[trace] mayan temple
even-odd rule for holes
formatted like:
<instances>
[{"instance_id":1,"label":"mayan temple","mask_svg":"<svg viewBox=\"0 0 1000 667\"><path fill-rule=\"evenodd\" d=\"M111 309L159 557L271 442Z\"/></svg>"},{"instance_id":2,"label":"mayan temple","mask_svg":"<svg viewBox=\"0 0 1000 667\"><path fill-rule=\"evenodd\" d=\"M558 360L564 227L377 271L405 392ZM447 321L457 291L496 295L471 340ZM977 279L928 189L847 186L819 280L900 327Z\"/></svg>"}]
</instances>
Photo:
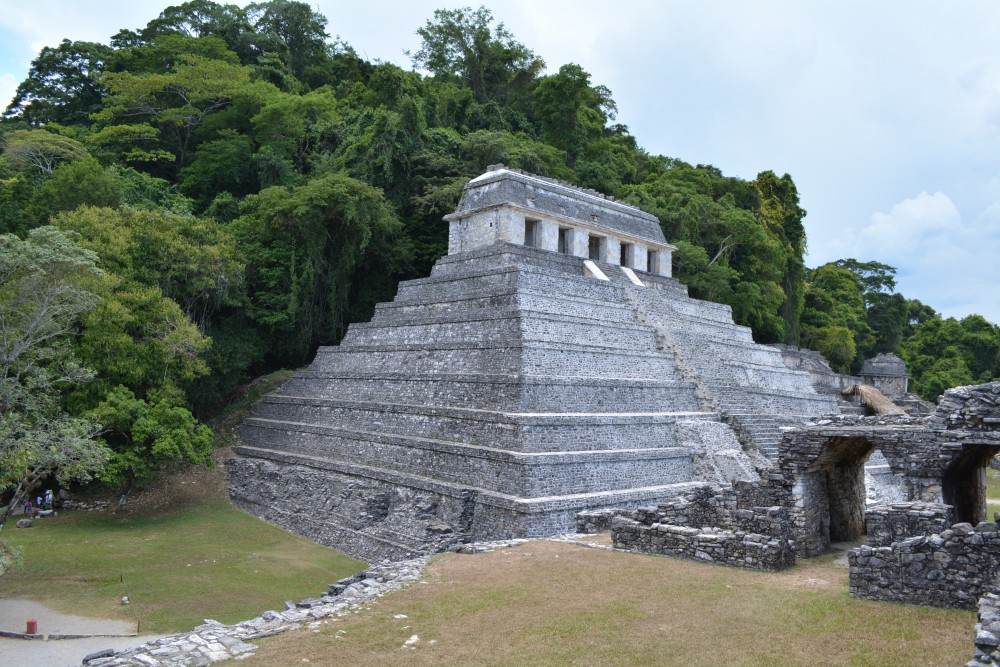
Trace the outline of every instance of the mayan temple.
<instances>
[{"instance_id":1,"label":"mayan temple","mask_svg":"<svg viewBox=\"0 0 1000 667\"><path fill-rule=\"evenodd\" d=\"M369 561L448 547L458 542L550 535L572 531L576 513L591 509L655 505L697 482L754 481L775 455L782 426L838 411L834 397L814 391L807 372L787 367L778 349L753 343L749 328L734 325L729 306L691 299L684 285L671 277L671 250L655 217L596 193L496 165L466 185L457 210L449 216L449 251L426 278L402 282L392 303L379 304L370 323L352 324L340 345L320 348L312 364L260 404L241 428L240 458L230 465L231 495L238 505L263 518Z\"/></svg>"}]
</instances>

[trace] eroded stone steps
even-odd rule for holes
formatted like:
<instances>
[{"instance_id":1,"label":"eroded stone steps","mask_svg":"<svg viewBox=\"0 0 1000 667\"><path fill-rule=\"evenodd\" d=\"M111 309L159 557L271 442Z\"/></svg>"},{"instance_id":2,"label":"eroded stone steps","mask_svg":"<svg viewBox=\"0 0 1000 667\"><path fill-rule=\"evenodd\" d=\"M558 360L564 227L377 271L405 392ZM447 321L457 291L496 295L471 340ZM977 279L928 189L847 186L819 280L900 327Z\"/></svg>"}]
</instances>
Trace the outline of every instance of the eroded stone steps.
<instances>
[{"instance_id":1,"label":"eroded stone steps","mask_svg":"<svg viewBox=\"0 0 1000 667\"><path fill-rule=\"evenodd\" d=\"M535 290L528 288L509 287L485 293L462 295L444 299L439 295L436 301L423 303L388 302L377 304L372 322L390 322L403 321L415 317L432 317L441 314L472 312L488 312L500 308L519 308L560 315L568 315L617 322L636 322L635 313L631 308L615 302L595 302L567 293Z\"/></svg>"},{"instance_id":2,"label":"eroded stone steps","mask_svg":"<svg viewBox=\"0 0 1000 667\"><path fill-rule=\"evenodd\" d=\"M588 412L662 412L666 406L673 411L698 412L699 406L693 383L682 380L655 378L636 379L537 375L439 372L406 374L381 371L359 372L305 370L299 372L277 392L283 394L316 397L349 397L354 400L383 401L387 398L404 403L509 411Z\"/></svg>"},{"instance_id":3,"label":"eroded stone steps","mask_svg":"<svg viewBox=\"0 0 1000 667\"><path fill-rule=\"evenodd\" d=\"M315 370L332 370L360 372L391 368L416 373L452 372L530 374L555 374L563 377L642 378L654 379L674 377L673 359L654 350L630 349L626 346L614 347L579 343L572 345L565 343L505 341L496 340L473 347L455 342L441 343L431 350L419 344L401 345L356 345L325 349L318 353L312 366Z\"/></svg>"},{"instance_id":4,"label":"eroded stone steps","mask_svg":"<svg viewBox=\"0 0 1000 667\"><path fill-rule=\"evenodd\" d=\"M651 350L655 349L655 334L650 327L634 322L610 322L592 318L572 316L520 309L499 309L489 313L455 313L447 316L397 322L392 325L369 323L351 325L340 347L346 349L368 345L421 345L427 348L456 343L478 345L497 339L518 340L525 344L532 342L562 343L575 348L582 339L587 345L630 349L643 348Z\"/></svg>"},{"instance_id":5,"label":"eroded stone steps","mask_svg":"<svg viewBox=\"0 0 1000 667\"><path fill-rule=\"evenodd\" d=\"M388 488L401 488L417 492L428 491L442 497L461 498L474 497L475 511L488 513L494 509L512 511L515 515L534 516L530 523L508 522L504 531L496 532L496 525L488 535L468 535L473 539L503 539L515 537L538 537L575 531L575 516L579 511L608 507L631 508L655 505L700 486L701 482L664 483L628 489L525 498L464 484L457 484L411 473L387 470L375 467L329 460L321 457L287 453L280 450L243 445L236 448L238 454L277 462L350 475L350 479L367 479L386 484ZM284 497L280 489L274 489L277 498ZM264 476L260 480L266 484L268 479Z\"/></svg>"},{"instance_id":6,"label":"eroded stone steps","mask_svg":"<svg viewBox=\"0 0 1000 667\"><path fill-rule=\"evenodd\" d=\"M520 453L480 446L383 433L350 431L334 427L250 418L241 429L241 439L247 446L277 450L346 465L361 465L395 472L433 478L449 483L469 485L492 492L524 498L534 498L620 490L689 481L693 474L690 450L684 447L641 448L622 450L539 453Z\"/></svg>"},{"instance_id":7,"label":"eroded stone steps","mask_svg":"<svg viewBox=\"0 0 1000 667\"><path fill-rule=\"evenodd\" d=\"M360 402L284 394L266 397L255 407L252 416L265 419L322 425L335 425L339 428L409 435L448 441L475 443L489 447L527 452L545 452L571 450L592 450L629 449L646 442L653 446L665 446L677 440L677 421L719 421L715 413L674 412L670 413L508 413L489 410L375 402Z\"/></svg>"}]
</instances>

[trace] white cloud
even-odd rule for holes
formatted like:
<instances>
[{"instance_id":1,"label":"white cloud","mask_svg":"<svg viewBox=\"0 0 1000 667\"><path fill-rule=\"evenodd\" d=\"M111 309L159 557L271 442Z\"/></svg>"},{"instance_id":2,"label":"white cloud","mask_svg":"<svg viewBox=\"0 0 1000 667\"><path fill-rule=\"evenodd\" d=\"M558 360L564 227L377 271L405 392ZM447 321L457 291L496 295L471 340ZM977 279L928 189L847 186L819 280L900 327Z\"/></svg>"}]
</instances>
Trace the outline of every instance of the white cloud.
<instances>
[{"instance_id":1,"label":"white cloud","mask_svg":"<svg viewBox=\"0 0 1000 667\"><path fill-rule=\"evenodd\" d=\"M917 197L904 200L894 205L888 213L875 212L871 217L871 224L859 233L856 243L859 247L892 261L908 260L916 251L924 251L933 245L938 248L943 241L946 246L950 240L949 235L960 232L961 226L961 215L951 199L941 191L932 195L922 191Z\"/></svg>"},{"instance_id":2,"label":"white cloud","mask_svg":"<svg viewBox=\"0 0 1000 667\"><path fill-rule=\"evenodd\" d=\"M952 199L942 191L931 194L922 192L892 206L889 211L872 213L870 224L857 233L850 233L843 246L845 254L859 259L880 261L898 267L898 290L907 297L919 299L947 316L961 317L976 312L995 322L1000 320L1000 266L994 259L1000 255L1000 202L993 202L975 218L974 224L965 221Z\"/></svg>"}]
</instances>

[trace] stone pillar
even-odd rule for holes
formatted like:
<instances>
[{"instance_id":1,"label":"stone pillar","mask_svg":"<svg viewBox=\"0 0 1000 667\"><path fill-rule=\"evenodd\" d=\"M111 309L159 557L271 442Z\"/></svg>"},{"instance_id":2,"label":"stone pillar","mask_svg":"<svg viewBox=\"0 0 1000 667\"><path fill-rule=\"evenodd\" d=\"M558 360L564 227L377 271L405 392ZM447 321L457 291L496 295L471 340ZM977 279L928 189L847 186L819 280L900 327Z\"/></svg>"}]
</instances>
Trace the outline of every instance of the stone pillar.
<instances>
[{"instance_id":1,"label":"stone pillar","mask_svg":"<svg viewBox=\"0 0 1000 667\"><path fill-rule=\"evenodd\" d=\"M523 215L509 209L503 208L498 211L498 221L497 240L505 242L523 245L524 239L524 229L525 219Z\"/></svg>"},{"instance_id":2,"label":"stone pillar","mask_svg":"<svg viewBox=\"0 0 1000 667\"><path fill-rule=\"evenodd\" d=\"M587 233L577 228L573 228L568 233L568 241L570 249L570 254L577 257L585 258L589 258L589 237Z\"/></svg>"},{"instance_id":3,"label":"stone pillar","mask_svg":"<svg viewBox=\"0 0 1000 667\"><path fill-rule=\"evenodd\" d=\"M621 264L621 250L622 248L620 240L614 237L609 236L606 240L606 249L604 261L610 264Z\"/></svg>"},{"instance_id":4,"label":"stone pillar","mask_svg":"<svg viewBox=\"0 0 1000 667\"><path fill-rule=\"evenodd\" d=\"M559 227L556 222L547 220L540 220L537 239L537 247L543 250L554 252L558 252L558 245Z\"/></svg>"},{"instance_id":5,"label":"stone pillar","mask_svg":"<svg viewBox=\"0 0 1000 667\"><path fill-rule=\"evenodd\" d=\"M671 251L663 250L657 252L657 275L668 277L672 277L672 262Z\"/></svg>"},{"instance_id":6,"label":"stone pillar","mask_svg":"<svg viewBox=\"0 0 1000 667\"><path fill-rule=\"evenodd\" d=\"M631 247L631 256L629 259L629 264L634 270L643 271L648 271L647 260L647 254L648 250L646 246L642 244L633 244Z\"/></svg>"}]
</instances>

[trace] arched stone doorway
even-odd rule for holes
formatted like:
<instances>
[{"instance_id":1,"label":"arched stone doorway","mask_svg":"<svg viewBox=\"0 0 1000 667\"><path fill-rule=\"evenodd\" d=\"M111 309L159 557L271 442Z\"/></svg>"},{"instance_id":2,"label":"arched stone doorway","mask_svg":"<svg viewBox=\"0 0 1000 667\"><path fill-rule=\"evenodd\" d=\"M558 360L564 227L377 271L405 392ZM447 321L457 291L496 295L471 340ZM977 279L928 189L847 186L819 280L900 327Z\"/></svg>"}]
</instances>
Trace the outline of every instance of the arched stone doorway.
<instances>
[{"instance_id":1,"label":"arched stone doorway","mask_svg":"<svg viewBox=\"0 0 1000 667\"><path fill-rule=\"evenodd\" d=\"M996 446L978 445L966 445L945 469L942 478L941 487L943 503L954 506L956 522L967 522L975 525L987 519L986 502L986 481L985 468L997 450Z\"/></svg>"},{"instance_id":2,"label":"arched stone doorway","mask_svg":"<svg viewBox=\"0 0 1000 667\"><path fill-rule=\"evenodd\" d=\"M801 441L793 444L798 454L797 460L785 460L794 481L792 488L792 512L796 528L796 554L807 558L822 553L834 542L857 540L865 534L866 489L865 484L865 463L877 445L864 434L850 433L824 435L820 437L803 432Z\"/></svg>"}]
</instances>

